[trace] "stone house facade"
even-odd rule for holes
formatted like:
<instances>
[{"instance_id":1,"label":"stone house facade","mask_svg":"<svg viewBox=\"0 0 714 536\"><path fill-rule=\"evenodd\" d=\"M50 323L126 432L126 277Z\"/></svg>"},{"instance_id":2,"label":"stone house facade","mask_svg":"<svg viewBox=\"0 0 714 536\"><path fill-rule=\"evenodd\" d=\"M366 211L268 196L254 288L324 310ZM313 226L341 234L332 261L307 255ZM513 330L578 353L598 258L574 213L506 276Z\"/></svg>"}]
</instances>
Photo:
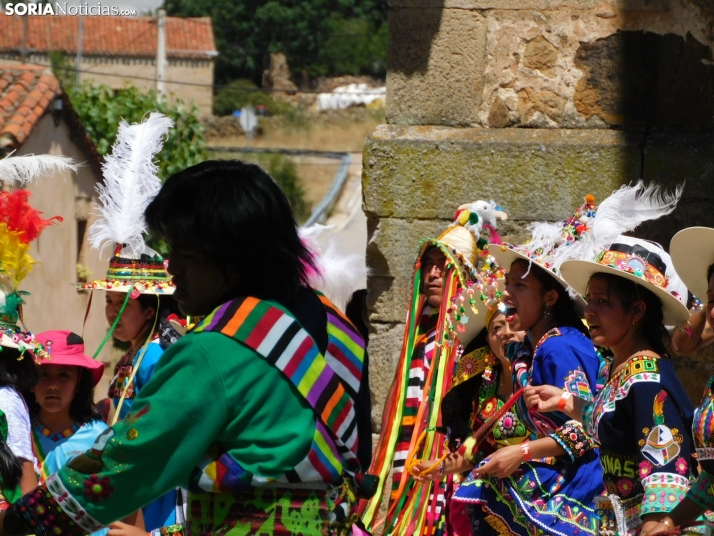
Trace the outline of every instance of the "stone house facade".
<instances>
[{"instance_id":1,"label":"stone house facade","mask_svg":"<svg viewBox=\"0 0 714 536\"><path fill-rule=\"evenodd\" d=\"M130 84L145 90L156 88L157 23L154 17L83 16L82 52L79 81L89 80L118 89ZM179 98L185 102L193 102L198 108L201 116L212 114L214 67L217 52L210 18L190 18L166 17L166 38L167 60L165 79L166 93L170 99ZM62 50L66 52L70 67L74 68L78 45L78 16L27 16L26 62L49 66L49 52ZM0 58L20 63L23 38L23 17L2 15L0 17Z\"/></svg>"},{"instance_id":2,"label":"stone house facade","mask_svg":"<svg viewBox=\"0 0 714 536\"><path fill-rule=\"evenodd\" d=\"M621 185L642 179L668 185L686 183L682 199L674 214L639 229L637 234L667 246L675 231L694 225L714 227L714 55L714 7L706 0L394 0L390 5L386 121L367 138L363 161L364 209L368 219L368 306L371 325L370 351L371 385L374 401L373 420L379 432L383 404L397 364L409 300L411 275L420 239L441 233L460 204L481 199L495 199L511 217L500 229L505 240L517 242L524 238L523 228L532 221L566 219L590 192L600 201ZM714 369L714 349L675 358L679 376L697 403L704 383Z\"/></svg>"},{"instance_id":3,"label":"stone house facade","mask_svg":"<svg viewBox=\"0 0 714 536\"><path fill-rule=\"evenodd\" d=\"M49 154L69 156L82 165L77 173L68 172L58 176L44 178L25 187L32 193L30 202L47 217L58 215L65 221L47 227L32 245L31 254L37 263L22 284L21 289L30 292L23 310L24 324L35 333L51 329L68 329L84 336L87 350L90 354L98 347L108 328L103 312L103 299L94 298L94 305L85 325L83 321L89 298L88 293L75 290L79 263L95 277L102 277L106 272L108 261L100 259L97 251L90 248L86 231L95 219L92 206L99 199L95 187L102 177L100 165L101 159L66 97L62 93L57 80L45 67L30 65L0 65L0 158L14 151L15 155L36 154ZM3 182L3 188L18 188L16 184ZM109 350L105 349L100 359L109 360Z\"/></svg>"}]
</instances>

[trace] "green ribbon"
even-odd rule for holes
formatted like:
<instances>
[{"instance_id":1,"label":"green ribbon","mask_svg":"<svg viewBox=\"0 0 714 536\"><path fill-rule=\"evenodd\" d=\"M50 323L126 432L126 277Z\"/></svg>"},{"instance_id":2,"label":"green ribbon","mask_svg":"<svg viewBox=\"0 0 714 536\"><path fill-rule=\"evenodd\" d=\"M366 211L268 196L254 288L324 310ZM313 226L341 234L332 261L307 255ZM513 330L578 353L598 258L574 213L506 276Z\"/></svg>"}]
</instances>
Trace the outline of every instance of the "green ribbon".
<instances>
[{"instance_id":1,"label":"green ribbon","mask_svg":"<svg viewBox=\"0 0 714 536\"><path fill-rule=\"evenodd\" d=\"M118 322L121 317L130 298L130 292L127 291L125 299L122 305L118 314L105 337L92 357L96 359L102 350L104 346L113 332Z\"/></svg>"}]
</instances>

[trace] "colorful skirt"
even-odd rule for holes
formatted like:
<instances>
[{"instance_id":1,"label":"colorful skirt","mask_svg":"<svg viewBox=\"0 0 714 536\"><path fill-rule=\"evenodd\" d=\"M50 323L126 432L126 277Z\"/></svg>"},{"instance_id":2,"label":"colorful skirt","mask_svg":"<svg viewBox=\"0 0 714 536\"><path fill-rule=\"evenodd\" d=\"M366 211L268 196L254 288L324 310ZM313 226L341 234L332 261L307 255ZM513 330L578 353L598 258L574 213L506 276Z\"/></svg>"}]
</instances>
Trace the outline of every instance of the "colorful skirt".
<instances>
[{"instance_id":1,"label":"colorful skirt","mask_svg":"<svg viewBox=\"0 0 714 536\"><path fill-rule=\"evenodd\" d=\"M574 464L560 463L556 465L534 462L521 465L522 471L504 479L494 478L474 478L473 473L464 481L454 495L453 501L466 503L474 535L489 534L527 536L549 534L561 536L588 535L596 536L598 519L593 499L602 493L603 488L601 468L596 455L592 453Z\"/></svg>"}]
</instances>

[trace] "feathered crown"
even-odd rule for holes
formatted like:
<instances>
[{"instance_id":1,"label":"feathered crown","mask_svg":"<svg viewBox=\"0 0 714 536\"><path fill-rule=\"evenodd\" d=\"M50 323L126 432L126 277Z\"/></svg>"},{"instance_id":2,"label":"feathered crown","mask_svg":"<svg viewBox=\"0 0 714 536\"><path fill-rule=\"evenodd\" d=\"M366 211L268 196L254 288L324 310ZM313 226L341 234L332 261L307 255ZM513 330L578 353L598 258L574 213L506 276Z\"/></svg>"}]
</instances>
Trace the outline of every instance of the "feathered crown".
<instances>
[{"instance_id":1,"label":"feathered crown","mask_svg":"<svg viewBox=\"0 0 714 536\"><path fill-rule=\"evenodd\" d=\"M490 240L481 237L484 229L489 232L491 244L501 242L496 230L497 221L507 219L506 213L493 201L488 202L480 200L475 202L462 205L457 208L453 222L436 239L430 238L422 240L420 244L420 250L417 262L429 248L435 246L441 249L448 259L460 266L463 277L460 286L465 287L467 280L475 278L477 274L479 256L483 256Z\"/></svg>"},{"instance_id":2,"label":"feathered crown","mask_svg":"<svg viewBox=\"0 0 714 536\"><path fill-rule=\"evenodd\" d=\"M174 289L162 257L145 243L146 225L143 212L161 187L161 182L156 173L157 169L153 159L162 147L164 137L173 125L173 121L159 113L154 112L145 120L140 123L130 125L122 120L111 155L107 156L103 165L104 183L96 186L100 197L99 218L89 229L89 239L93 247L100 250L100 254L108 247L112 247L113 253L106 279L77 284L79 289L96 289L129 292L135 297L142 293L172 293Z\"/></svg>"},{"instance_id":3,"label":"feathered crown","mask_svg":"<svg viewBox=\"0 0 714 536\"><path fill-rule=\"evenodd\" d=\"M592 206L592 210L586 209L581 230L563 237L563 247L557 248L552 256L553 267L557 270L567 260L575 259L582 260L594 260L600 252L607 248L622 235L633 230L645 221L654 220L671 213L676 207L682 192L681 186L671 193L666 192L661 186L654 184L645 185L642 181L638 181L634 186L626 185L614 192L597 207ZM569 220L564 225L565 229L573 228L573 223Z\"/></svg>"},{"instance_id":4,"label":"feathered crown","mask_svg":"<svg viewBox=\"0 0 714 536\"><path fill-rule=\"evenodd\" d=\"M0 346L16 348L23 352L27 349L35 350L37 346L31 333L21 329L17 324L22 318L23 296L27 294L19 289L20 284L31 270L35 262L29 252L32 242L38 238L43 229L55 222L61 222L62 218L58 215L45 220L41 213L29 204L30 191L24 190L17 190L12 192L0 192ZM0 178L4 181L18 182L22 185L41 177L69 170L76 171L78 167L69 157L46 155L28 155L19 157L10 157L0 160Z\"/></svg>"},{"instance_id":5,"label":"feathered crown","mask_svg":"<svg viewBox=\"0 0 714 536\"><path fill-rule=\"evenodd\" d=\"M308 275L310 287L321 292L340 310L344 312L347 304L355 291L366 287L367 269L364 255L354 254L344 254L339 247L335 235L330 231L331 227L318 224L307 227L300 227L298 231L303 244L308 248L317 266L317 271L310 269Z\"/></svg>"}]
</instances>

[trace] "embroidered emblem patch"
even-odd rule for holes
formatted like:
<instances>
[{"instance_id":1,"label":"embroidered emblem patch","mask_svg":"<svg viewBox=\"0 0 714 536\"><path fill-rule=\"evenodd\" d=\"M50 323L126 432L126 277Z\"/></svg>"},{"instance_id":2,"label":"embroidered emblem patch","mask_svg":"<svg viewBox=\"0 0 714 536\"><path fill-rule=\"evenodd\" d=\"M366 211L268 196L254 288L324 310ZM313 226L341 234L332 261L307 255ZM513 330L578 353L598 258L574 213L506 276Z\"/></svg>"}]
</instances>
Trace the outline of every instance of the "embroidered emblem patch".
<instances>
[{"instance_id":1,"label":"embroidered emblem patch","mask_svg":"<svg viewBox=\"0 0 714 536\"><path fill-rule=\"evenodd\" d=\"M592 396L586 374L582 370L578 369L570 372L564 381L564 389L579 398L589 401L592 399Z\"/></svg>"},{"instance_id":2,"label":"embroidered emblem patch","mask_svg":"<svg viewBox=\"0 0 714 536\"><path fill-rule=\"evenodd\" d=\"M680 447L671 429L665 425L664 416L664 404L668 395L664 390L659 392L654 401L653 406L653 416L654 426L649 432L646 438L645 444L642 448L642 454L657 467L661 467L665 465L676 458L680 451Z\"/></svg>"}]
</instances>

